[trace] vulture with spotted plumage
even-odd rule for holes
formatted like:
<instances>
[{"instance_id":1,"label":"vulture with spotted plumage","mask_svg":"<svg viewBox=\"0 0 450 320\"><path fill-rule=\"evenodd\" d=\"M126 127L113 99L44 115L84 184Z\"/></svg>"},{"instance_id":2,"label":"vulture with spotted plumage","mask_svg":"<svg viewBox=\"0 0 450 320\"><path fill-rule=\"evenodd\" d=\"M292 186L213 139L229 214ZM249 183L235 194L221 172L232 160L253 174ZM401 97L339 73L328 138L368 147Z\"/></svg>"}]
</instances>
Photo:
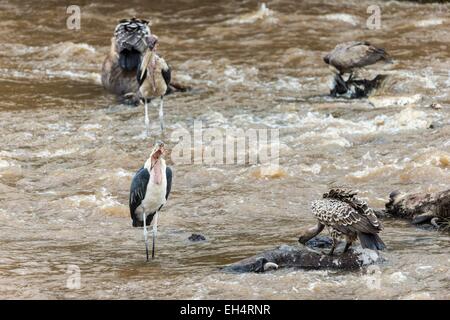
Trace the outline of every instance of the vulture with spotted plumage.
<instances>
[{"instance_id":1,"label":"vulture with spotted plumage","mask_svg":"<svg viewBox=\"0 0 450 320\"><path fill-rule=\"evenodd\" d=\"M362 247L377 250L381 250L385 249L385 245L377 234L384 228L376 216L372 209L368 207L367 203L356 197L356 193L339 189L332 189L323 195L323 199L312 202L311 209L318 222L317 226L309 229L299 238L299 242L303 244L314 237L327 227L333 240L333 244L329 254L332 255L339 239L343 236L346 238L346 245L344 251L345 253L354 241L359 238Z\"/></svg>"}]
</instances>

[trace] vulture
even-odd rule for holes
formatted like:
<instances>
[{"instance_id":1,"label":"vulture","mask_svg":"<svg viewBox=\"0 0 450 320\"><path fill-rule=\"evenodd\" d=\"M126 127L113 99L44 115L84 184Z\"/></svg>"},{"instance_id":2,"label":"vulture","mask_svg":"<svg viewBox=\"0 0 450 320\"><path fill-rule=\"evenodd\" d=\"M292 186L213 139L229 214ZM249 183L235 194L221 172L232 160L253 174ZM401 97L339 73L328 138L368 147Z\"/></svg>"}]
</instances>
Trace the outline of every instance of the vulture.
<instances>
[{"instance_id":1,"label":"vulture","mask_svg":"<svg viewBox=\"0 0 450 320\"><path fill-rule=\"evenodd\" d=\"M353 80L353 73L356 69L377 63L379 61L392 62L392 60L387 52L383 49L375 46L365 41L352 41L336 45L334 49L323 58L324 62L338 71L333 80L331 91L332 96L347 94L354 98L366 96L372 89L378 87L386 76L378 76L371 80ZM343 75L349 73L348 79L344 82Z\"/></svg>"},{"instance_id":2,"label":"vulture","mask_svg":"<svg viewBox=\"0 0 450 320\"><path fill-rule=\"evenodd\" d=\"M322 231L326 226L329 231L333 241L332 247L328 254L332 255L340 238L345 237L346 241L346 245L343 252L347 251L355 240L359 238L362 247L377 250L381 250L385 249L385 245L377 234L384 228L376 216L372 209L368 207L367 203L356 197L356 192L348 191L340 189L332 189L323 195L323 199L312 202L311 207L313 214L318 221L317 225L307 230L299 237L299 242L304 244Z\"/></svg>"},{"instance_id":3,"label":"vulture","mask_svg":"<svg viewBox=\"0 0 450 320\"><path fill-rule=\"evenodd\" d=\"M370 44L369 42L363 41L352 41L336 45L334 49L323 58L325 63L332 66L338 70L341 75L348 73L352 74L353 70L357 68L362 68L366 66L374 64L380 61L390 62L391 59L388 53L383 49Z\"/></svg>"}]
</instances>

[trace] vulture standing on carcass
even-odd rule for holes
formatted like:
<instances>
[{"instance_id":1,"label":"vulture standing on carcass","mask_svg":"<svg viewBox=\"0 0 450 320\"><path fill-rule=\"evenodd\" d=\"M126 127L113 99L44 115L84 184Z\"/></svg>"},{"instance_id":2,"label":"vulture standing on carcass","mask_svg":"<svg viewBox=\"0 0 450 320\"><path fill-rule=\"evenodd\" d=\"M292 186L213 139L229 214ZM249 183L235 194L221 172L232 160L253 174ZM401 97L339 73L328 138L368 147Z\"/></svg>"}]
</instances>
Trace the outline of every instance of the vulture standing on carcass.
<instances>
[{"instance_id":1,"label":"vulture standing on carcass","mask_svg":"<svg viewBox=\"0 0 450 320\"><path fill-rule=\"evenodd\" d=\"M383 49L370 44L369 42L363 41L352 41L336 45L334 49L323 58L325 63L335 68L338 72L334 79L334 87L332 90L332 95L341 94L345 93L349 90L348 86L352 83L354 69L362 68L376 63L380 61L391 62L392 61L388 53ZM345 82L342 76L346 73L351 74ZM374 83L374 85L378 85L378 83ZM369 82L367 85L371 85Z\"/></svg>"},{"instance_id":2,"label":"vulture standing on carcass","mask_svg":"<svg viewBox=\"0 0 450 320\"><path fill-rule=\"evenodd\" d=\"M299 242L304 244L322 231L326 225L330 232L333 242L332 247L329 254L332 255L340 237L344 236L346 239L346 245L344 251L345 253L354 241L359 238L362 247L377 250L383 250L385 245L378 235L383 228L381 223L376 216L372 209L368 207L367 203L356 197L356 192L349 192L339 189L332 189L323 195L323 199L312 202L311 209L318 222L317 226L309 229L299 237Z\"/></svg>"}]
</instances>

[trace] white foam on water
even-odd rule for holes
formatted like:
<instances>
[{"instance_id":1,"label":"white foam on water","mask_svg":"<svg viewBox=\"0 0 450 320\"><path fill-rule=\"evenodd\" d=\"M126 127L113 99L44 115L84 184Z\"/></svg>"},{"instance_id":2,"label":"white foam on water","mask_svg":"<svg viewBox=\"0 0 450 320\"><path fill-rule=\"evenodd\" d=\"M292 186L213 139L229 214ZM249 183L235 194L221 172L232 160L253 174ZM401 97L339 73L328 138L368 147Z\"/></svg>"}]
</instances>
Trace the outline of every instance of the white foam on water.
<instances>
[{"instance_id":1,"label":"white foam on water","mask_svg":"<svg viewBox=\"0 0 450 320\"><path fill-rule=\"evenodd\" d=\"M103 58L97 54L96 48L86 43L60 42L46 46L28 46L17 44L7 44L0 49L0 55L4 55L9 56L12 51L14 53L12 59L21 59L22 70L17 70L4 68L0 69L0 74L8 77L30 79L40 79L45 78L49 79L56 78L65 78L73 80L94 82L100 85L101 79L99 72Z\"/></svg>"},{"instance_id":2,"label":"white foam on water","mask_svg":"<svg viewBox=\"0 0 450 320\"><path fill-rule=\"evenodd\" d=\"M418 21L413 24L417 27L429 27L443 24L444 23L444 19L438 18L433 18L431 19L427 19Z\"/></svg>"},{"instance_id":3,"label":"white foam on water","mask_svg":"<svg viewBox=\"0 0 450 320\"><path fill-rule=\"evenodd\" d=\"M269 88L279 90L288 90L297 91L301 89L301 84L298 78L286 76L268 84Z\"/></svg>"},{"instance_id":4,"label":"white foam on water","mask_svg":"<svg viewBox=\"0 0 450 320\"><path fill-rule=\"evenodd\" d=\"M0 169L6 168L10 167L10 163L8 161L0 159Z\"/></svg>"},{"instance_id":5,"label":"white foam on water","mask_svg":"<svg viewBox=\"0 0 450 320\"><path fill-rule=\"evenodd\" d=\"M85 124L80 127L81 130L97 130L102 128L102 125L98 124Z\"/></svg>"},{"instance_id":6,"label":"white foam on water","mask_svg":"<svg viewBox=\"0 0 450 320\"><path fill-rule=\"evenodd\" d=\"M326 20L335 21L341 21L350 24L354 26L358 25L360 21L359 20L357 17L349 14L343 13L335 13L333 14L327 14L322 17L326 19Z\"/></svg>"},{"instance_id":7,"label":"white foam on water","mask_svg":"<svg viewBox=\"0 0 450 320\"><path fill-rule=\"evenodd\" d=\"M71 201L76 207L80 207L83 204L87 203L92 204L93 207L97 207L103 209L110 207L122 206L122 204L118 201L116 197L111 196L106 190L105 188L102 188L100 194L101 195L78 195L66 197L65 200Z\"/></svg>"},{"instance_id":8,"label":"white foam on water","mask_svg":"<svg viewBox=\"0 0 450 320\"><path fill-rule=\"evenodd\" d=\"M401 283L407 280L407 276L403 273L399 271L394 273L389 277L392 282L395 283Z\"/></svg>"},{"instance_id":9,"label":"white foam on water","mask_svg":"<svg viewBox=\"0 0 450 320\"><path fill-rule=\"evenodd\" d=\"M41 151L35 154L36 157L43 158L51 158L63 156L67 155L72 154L78 151L78 148L71 148L67 149L59 149L54 151L46 150Z\"/></svg>"},{"instance_id":10,"label":"white foam on water","mask_svg":"<svg viewBox=\"0 0 450 320\"><path fill-rule=\"evenodd\" d=\"M236 18L231 19L226 22L228 24L250 24L254 23L258 21L263 21L271 23L276 23L278 20L275 16L273 11L269 9L265 3L261 3L259 7L256 11L250 13L244 14Z\"/></svg>"},{"instance_id":11,"label":"white foam on water","mask_svg":"<svg viewBox=\"0 0 450 320\"><path fill-rule=\"evenodd\" d=\"M387 165L383 165L374 167L370 167L366 166L365 169L352 172L347 175L347 176L359 179L365 178L380 173L386 172L387 169L401 170L404 169L404 166L397 165L393 164L389 164Z\"/></svg>"},{"instance_id":12,"label":"white foam on water","mask_svg":"<svg viewBox=\"0 0 450 320\"><path fill-rule=\"evenodd\" d=\"M412 104L415 104L421 101L422 101L423 97L420 93L415 95L409 96L397 96L391 97L387 96L381 97L376 96L372 97L369 97L369 102L376 108L383 108L395 106L404 106Z\"/></svg>"},{"instance_id":13,"label":"white foam on water","mask_svg":"<svg viewBox=\"0 0 450 320\"><path fill-rule=\"evenodd\" d=\"M46 70L45 73L49 78L66 78L74 80L91 80L96 83L100 85L101 83L101 76L99 73L87 72L79 72L64 70Z\"/></svg>"},{"instance_id":14,"label":"white foam on water","mask_svg":"<svg viewBox=\"0 0 450 320\"><path fill-rule=\"evenodd\" d=\"M238 66L227 65L224 70L223 73L224 74L223 81L225 85L231 85L242 84L246 82L247 82L249 77L252 77L257 75L259 71L255 66L250 67Z\"/></svg>"},{"instance_id":15,"label":"white foam on water","mask_svg":"<svg viewBox=\"0 0 450 320\"><path fill-rule=\"evenodd\" d=\"M320 173L322 168L320 164L314 163L316 164L314 164L310 166L302 164L300 164L300 169L304 172L310 172L317 175L318 174Z\"/></svg>"},{"instance_id":16,"label":"white foam on water","mask_svg":"<svg viewBox=\"0 0 450 320\"><path fill-rule=\"evenodd\" d=\"M359 247L355 249L355 251L358 255L359 253L358 257L361 262L363 266L372 264L378 261L379 257L379 254L375 251L370 249L364 248L364 249Z\"/></svg>"},{"instance_id":17,"label":"white foam on water","mask_svg":"<svg viewBox=\"0 0 450 320\"><path fill-rule=\"evenodd\" d=\"M132 177L133 175L133 173L125 171L125 170L121 168L116 171L116 175L119 177Z\"/></svg>"}]
</instances>

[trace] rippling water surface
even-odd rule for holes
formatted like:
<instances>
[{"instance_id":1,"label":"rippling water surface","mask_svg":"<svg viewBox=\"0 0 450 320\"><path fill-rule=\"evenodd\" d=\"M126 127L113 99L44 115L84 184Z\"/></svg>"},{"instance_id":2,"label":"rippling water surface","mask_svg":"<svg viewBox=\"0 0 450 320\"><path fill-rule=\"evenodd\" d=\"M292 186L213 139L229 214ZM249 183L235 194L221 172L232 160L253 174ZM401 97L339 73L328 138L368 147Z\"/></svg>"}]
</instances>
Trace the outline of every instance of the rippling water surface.
<instances>
[{"instance_id":1,"label":"rippling water surface","mask_svg":"<svg viewBox=\"0 0 450 320\"><path fill-rule=\"evenodd\" d=\"M372 206L382 208L390 191L397 189L409 192L436 191L450 186L450 21L449 4L419 4L404 2L378 2L382 10L381 30L366 29L367 8L373 1L344 1L329 5L327 1L268 1L265 10L258 2L167 1L163 4L139 1L81 2L81 31L66 29L66 8L58 1L0 1L0 297L5 298L242 298L295 299L350 298L449 298L450 236L410 227L406 221L387 221L382 236L389 248L377 275L380 287L369 286L372 276L362 272L301 271L285 270L264 274L223 274L218 267L283 243L295 244L300 229L314 222L308 206L333 184L353 185ZM155 262L145 263L141 230L132 229L127 206L131 175L145 162L151 142L159 136L156 107L151 109L152 137L143 139L143 109L121 105L101 88L99 72L117 20L134 15L152 20L152 32L160 37L160 52L173 67L175 79L195 87L191 93L172 95L166 99L166 143L176 128L192 129L194 120L202 120L205 127L279 129L281 174L275 178L260 176L258 166L230 165L173 165L175 174L171 197L161 216ZM364 71L370 77L380 72L389 75L384 87L368 99L352 100L327 98L331 72L322 61L322 56L339 42L363 38L387 49L395 59L395 64L375 66ZM81 289L66 289L68 265L77 265L82 273ZM187 238L192 232L205 234L207 242L189 243ZM441 109L429 108L431 103L441 104Z\"/></svg>"}]
</instances>

